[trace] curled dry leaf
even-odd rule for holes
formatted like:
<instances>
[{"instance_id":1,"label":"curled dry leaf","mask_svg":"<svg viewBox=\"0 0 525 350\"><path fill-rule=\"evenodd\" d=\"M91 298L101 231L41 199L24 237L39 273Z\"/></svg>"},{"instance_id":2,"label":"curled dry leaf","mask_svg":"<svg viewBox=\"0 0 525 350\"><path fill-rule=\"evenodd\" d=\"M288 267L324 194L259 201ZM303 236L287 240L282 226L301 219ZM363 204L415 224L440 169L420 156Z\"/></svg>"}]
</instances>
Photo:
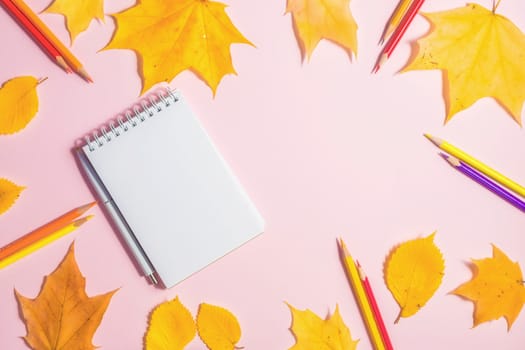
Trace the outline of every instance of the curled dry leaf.
<instances>
[{"instance_id":1,"label":"curled dry leaf","mask_svg":"<svg viewBox=\"0 0 525 350\"><path fill-rule=\"evenodd\" d=\"M205 81L215 94L218 85L224 75L229 74L236 74L232 64L230 49L231 44L236 43L251 44L237 29L225 12L225 5L218 2L206 0L180 0L176 1L154 0L139 1L136 6L114 15L117 27L116 31L112 39L105 49L130 49L135 51L141 60L139 66L143 84L142 92L146 91L158 82L169 82L181 72L188 69L192 71Z\"/></svg>"},{"instance_id":2,"label":"curled dry leaf","mask_svg":"<svg viewBox=\"0 0 525 350\"><path fill-rule=\"evenodd\" d=\"M433 295L440 285L444 274L444 263L442 255L440 251L433 241L436 232L425 238L419 238L406 242L395 248L386 261L385 266L385 278L387 286L397 302L401 309L396 322L402 317L408 317L413 315L422 308Z\"/></svg>"},{"instance_id":3,"label":"curled dry leaf","mask_svg":"<svg viewBox=\"0 0 525 350\"><path fill-rule=\"evenodd\" d=\"M339 312L338 305L332 316L325 320L322 319L310 310L299 310L288 304L292 314L292 323L291 330L295 336L296 340L296 344L288 350L355 350L357 346L358 341L352 340L350 331L342 319Z\"/></svg>"},{"instance_id":4,"label":"curled dry leaf","mask_svg":"<svg viewBox=\"0 0 525 350\"><path fill-rule=\"evenodd\" d=\"M481 323L497 319L501 317L505 317L509 332L513 323L520 313L525 302L525 290L522 272L518 262L512 262L500 249L493 245L493 257L471 261L474 275L471 280L463 284L453 291L454 294L473 301L475 306L474 313L474 327Z\"/></svg>"},{"instance_id":5,"label":"curled dry leaf","mask_svg":"<svg viewBox=\"0 0 525 350\"><path fill-rule=\"evenodd\" d=\"M38 296L34 299L27 298L16 291L16 297L20 306L27 329L27 334L24 338L28 345L34 350L83 349L94 349L92 339L102 319L112 297L116 290L93 297L88 297L85 291L85 279L81 274L74 256L74 244L71 244L69 251L64 259L54 272L48 275Z\"/></svg>"},{"instance_id":6,"label":"curled dry leaf","mask_svg":"<svg viewBox=\"0 0 525 350\"><path fill-rule=\"evenodd\" d=\"M203 303L199 307L199 311L197 317L197 322L198 332L200 337L210 350L232 350L236 348L236 344L240 340L241 334L241 329L236 317L229 311L221 307Z\"/></svg>"},{"instance_id":7,"label":"curled dry leaf","mask_svg":"<svg viewBox=\"0 0 525 350\"><path fill-rule=\"evenodd\" d=\"M38 111L38 98L36 90L37 85L45 79L39 80L30 76L21 76L10 80L4 83L0 89L0 135L12 134L21 130L31 121Z\"/></svg>"},{"instance_id":8,"label":"curled dry leaf","mask_svg":"<svg viewBox=\"0 0 525 350\"><path fill-rule=\"evenodd\" d=\"M19 186L9 180L0 177L0 215L6 212L15 202L19 198L21 191L25 189L25 187Z\"/></svg>"},{"instance_id":9,"label":"curled dry leaf","mask_svg":"<svg viewBox=\"0 0 525 350\"><path fill-rule=\"evenodd\" d=\"M145 350L183 350L187 344L192 341L196 334L196 325L190 312L180 301L178 297L173 300L163 303L154 309L151 315L148 329L145 338Z\"/></svg>"},{"instance_id":10,"label":"curled dry leaf","mask_svg":"<svg viewBox=\"0 0 525 350\"><path fill-rule=\"evenodd\" d=\"M65 18L66 24L72 43L77 36L88 28L92 20L96 18L103 21L104 17L103 0L84 0L80 1L60 0L54 0L44 12L62 14Z\"/></svg>"},{"instance_id":11,"label":"curled dry leaf","mask_svg":"<svg viewBox=\"0 0 525 350\"><path fill-rule=\"evenodd\" d=\"M478 100L484 97L493 97L512 117L517 123L521 124L521 113L525 97L525 36L520 29L508 19L480 5L471 3L464 7L440 12L423 14L433 24L430 33L417 41L418 49L417 56L405 67L403 71L439 69L443 71L447 102L446 121L450 120L455 114L469 107Z\"/></svg>"},{"instance_id":12,"label":"curled dry leaf","mask_svg":"<svg viewBox=\"0 0 525 350\"><path fill-rule=\"evenodd\" d=\"M288 0L286 12L291 13L293 18L296 34L300 42L303 53L309 58L321 39L327 39L336 43L345 49L350 57L357 54L357 24L350 11L350 0Z\"/></svg>"}]
</instances>

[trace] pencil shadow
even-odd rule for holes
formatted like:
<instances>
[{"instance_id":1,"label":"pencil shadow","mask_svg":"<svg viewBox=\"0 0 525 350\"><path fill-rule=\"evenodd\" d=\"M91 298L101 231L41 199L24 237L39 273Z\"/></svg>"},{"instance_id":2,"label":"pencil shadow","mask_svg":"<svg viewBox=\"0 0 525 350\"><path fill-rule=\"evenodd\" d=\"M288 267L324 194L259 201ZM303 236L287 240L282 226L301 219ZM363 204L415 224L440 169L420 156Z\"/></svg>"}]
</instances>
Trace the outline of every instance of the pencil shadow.
<instances>
[{"instance_id":1,"label":"pencil shadow","mask_svg":"<svg viewBox=\"0 0 525 350\"><path fill-rule=\"evenodd\" d=\"M134 257L127 245L123 237L118 233L119 231L116 225L111 217L107 212L104 205L100 205L100 201L97 194L87 177L81 169L80 161L76 153L76 147L81 147L82 141L78 140L75 144L78 145L74 148L70 149L70 151L74 159L80 173L86 184L99 205L100 208L106 220L110 225L124 251L125 251L138 274L147 280L147 283L159 289L164 289L165 287L161 280L158 284L152 283L145 275L144 277L142 269Z\"/></svg>"}]
</instances>

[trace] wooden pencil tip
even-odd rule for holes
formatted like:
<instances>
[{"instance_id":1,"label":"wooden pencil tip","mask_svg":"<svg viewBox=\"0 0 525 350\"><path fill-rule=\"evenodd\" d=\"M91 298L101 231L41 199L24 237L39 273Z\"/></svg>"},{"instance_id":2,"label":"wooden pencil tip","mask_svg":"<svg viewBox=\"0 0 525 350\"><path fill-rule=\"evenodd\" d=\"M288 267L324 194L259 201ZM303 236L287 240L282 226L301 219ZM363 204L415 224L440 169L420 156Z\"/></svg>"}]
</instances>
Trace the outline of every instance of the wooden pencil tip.
<instances>
[{"instance_id":1,"label":"wooden pencil tip","mask_svg":"<svg viewBox=\"0 0 525 350\"><path fill-rule=\"evenodd\" d=\"M345 243L342 238L339 238L339 245L343 255L345 258L350 257L351 259L351 255L348 250Z\"/></svg>"},{"instance_id":2,"label":"wooden pencil tip","mask_svg":"<svg viewBox=\"0 0 525 350\"><path fill-rule=\"evenodd\" d=\"M383 64L387 61L388 57L388 55L384 53L383 53L378 60L372 72L375 73L377 73Z\"/></svg>"},{"instance_id":3,"label":"wooden pencil tip","mask_svg":"<svg viewBox=\"0 0 525 350\"><path fill-rule=\"evenodd\" d=\"M86 222L90 220L95 216L93 215L88 215L88 216L78 219L73 222L73 224L75 227L79 227L85 223Z\"/></svg>"},{"instance_id":4,"label":"wooden pencil tip","mask_svg":"<svg viewBox=\"0 0 525 350\"><path fill-rule=\"evenodd\" d=\"M433 143L437 146L440 147L442 140L427 133L425 133L424 136Z\"/></svg>"},{"instance_id":5,"label":"wooden pencil tip","mask_svg":"<svg viewBox=\"0 0 525 350\"><path fill-rule=\"evenodd\" d=\"M77 72L81 77L87 81L87 82L92 83L94 82L90 75L87 72L84 68L79 68L77 71Z\"/></svg>"},{"instance_id":6,"label":"wooden pencil tip","mask_svg":"<svg viewBox=\"0 0 525 350\"><path fill-rule=\"evenodd\" d=\"M73 72L72 70L63 58L62 56L57 56L56 59L57 64L64 70L69 74Z\"/></svg>"},{"instance_id":7,"label":"wooden pencil tip","mask_svg":"<svg viewBox=\"0 0 525 350\"><path fill-rule=\"evenodd\" d=\"M457 167L461 166L461 164L460 160L454 157L441 152L440 151L440 156L444 159L451 165L455 167Z\"/></svg>"},{"instance_id":8,"label":"wooden pencil tip","mask_svg":"<svg viewBox=\"0 0 525 350\"><path fill-rule=\"evenodd\" d=\"M81 206L76 209L81 213L83 213L85 212L97 204L97 202L95 201Z\"/></svg>"}]
</instances>

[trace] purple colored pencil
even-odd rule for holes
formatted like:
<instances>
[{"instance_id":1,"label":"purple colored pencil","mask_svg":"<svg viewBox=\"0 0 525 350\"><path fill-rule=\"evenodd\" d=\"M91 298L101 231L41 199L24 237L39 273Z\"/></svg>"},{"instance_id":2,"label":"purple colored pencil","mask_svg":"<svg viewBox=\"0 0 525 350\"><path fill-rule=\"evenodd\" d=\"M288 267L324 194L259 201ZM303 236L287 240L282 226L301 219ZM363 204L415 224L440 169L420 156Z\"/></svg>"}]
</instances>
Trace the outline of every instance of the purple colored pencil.
<instances>
[{"instance_id":1,"label":"purple colored pencil","mask_svg":"<svg viewBox=\"0 0 525 350\"><path fill-rule=\"evenodd\" d=\"M455 168L478 183L491 191L515 206L521 210L525 212L525 202L513 194L503 188L485 176L481 173L472 168L458 159L452 156L442 153L439 154L446 160Z\"/></svg>"}]
</instances>

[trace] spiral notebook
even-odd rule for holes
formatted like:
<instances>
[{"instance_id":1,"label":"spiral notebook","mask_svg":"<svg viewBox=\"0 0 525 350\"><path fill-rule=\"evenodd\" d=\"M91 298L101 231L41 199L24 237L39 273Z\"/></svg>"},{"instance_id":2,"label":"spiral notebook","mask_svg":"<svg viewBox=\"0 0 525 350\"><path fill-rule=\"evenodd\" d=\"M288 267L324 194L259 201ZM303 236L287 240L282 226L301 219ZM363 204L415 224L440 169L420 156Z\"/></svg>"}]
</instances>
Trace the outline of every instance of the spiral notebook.
<instances>
[{"instance_id":1,"label":"spiral notebook","mask_svg":"<svg viewBox=\"0 0 525 350\"><path fill-rule=\"evenodd\" d=\"M168 89L141 101L85 139L85 144L75 150L86 179L97 194L98 200L138 264L154 284L159 279L166 288L171 287L260 234L264 228L264 222L257 210L179 92Z\"/></svg>"}]
</instances>

